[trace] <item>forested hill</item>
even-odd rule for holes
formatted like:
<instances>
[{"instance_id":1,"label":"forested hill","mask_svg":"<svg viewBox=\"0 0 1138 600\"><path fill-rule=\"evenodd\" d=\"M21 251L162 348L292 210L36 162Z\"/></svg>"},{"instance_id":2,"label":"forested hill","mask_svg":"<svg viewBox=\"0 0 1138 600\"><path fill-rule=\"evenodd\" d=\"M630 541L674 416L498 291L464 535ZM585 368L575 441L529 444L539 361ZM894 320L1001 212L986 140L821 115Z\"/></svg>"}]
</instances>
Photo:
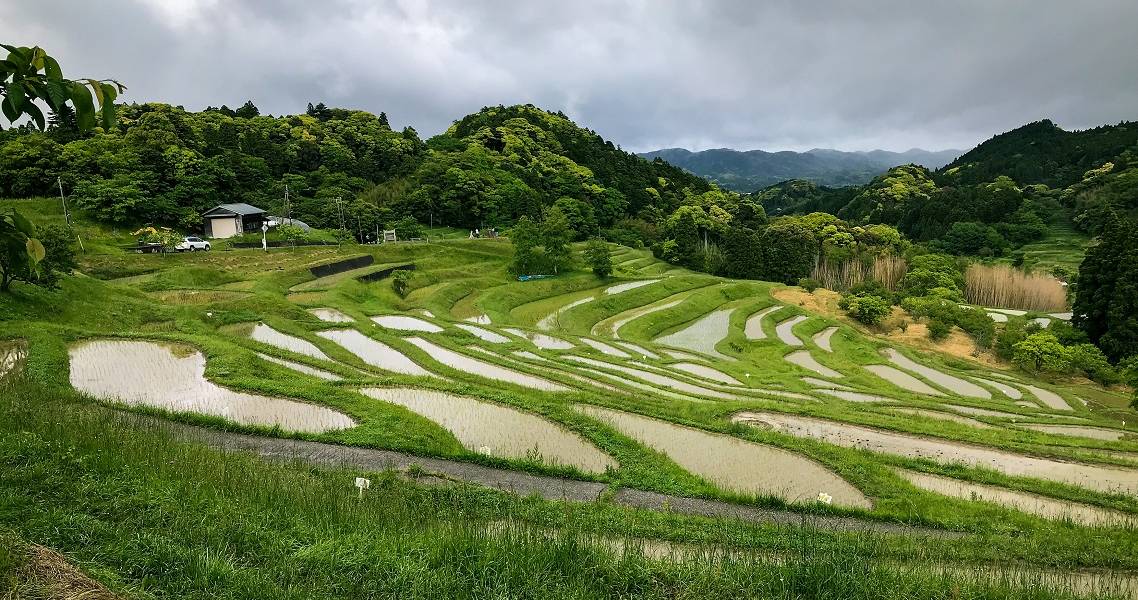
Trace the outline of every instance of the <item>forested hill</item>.
<instances>
[{"instance_id":1,"label":"forested hill","mask_svg":"<svg viewBox=\"0 0 1138 600\"><path fill-rule=\"evenodd\" d=\"M934 169L945 165L961 154L960 150L927 151L920 149L913 149L903 152L876 150L868 152L849 152L827 149L815 149L804 152L783 151L769 152L760 150L742 151L727 149L716 149L694 152L681 148L669 148L639 154L648 159L660 158L674 165L715 182L728 189L743 192L748 192L793 179L802 179L819 185L834 187L864 184L891 167L911 163Z\"/></svg>"},{"instance_id":2,"label":"forested hill","mask_svg":"<svg viewBox=\"0 0 1138 600\"><path fill-rule=\"evenodd\" d=\"M971 185L990 181L1001 175L1007 176L1020 184L1044 184L1050 187L1066 187L1079 182L1087 171L1099 167L1138 144L1138 122L1126 122L1079 131L1065 131L1049 120L1041 120L995 136L962 155L937 172L936 177L941 183Z\"/></svg>"},{"instance_id":3,"label":"forested hill","mask_svg":"<svg viewBox=\"0 0 1138 600\"><path fill-rule=\"evenodd\" d=\"M613 224L616 220L649 209L666 214L680 205L690 193L701 193L711 189L707 181L661 161L649 161L622 150L590 130L578 126L561 113L551 113L529 105L508 107L487 107L456 122L451 128L428 142L432 152L415 175L421 198L433 198L450 223L465 225L509 222L525 213L535 217L541 204L559 204L572 220L577 219L590 231ZM415 212L422 213L421 203L416 203Z\"/></svg>"},{"instance_id":4,"label":"forested hill","mask_svg":"<svg viewBox=\"0 0 1138 600\"><path fill-rule=\"evenodd\" d=\"M648 161L624 151L562 115L530 106L490 107L456 121L448 131L424 143L412 127L394 131L384 115L310 105L306 114L276 117L263 115L250 103L235 111L225 107L194 112L159 103L121 106L119 124L111 130L79 134L70 115L57 115L47 133L26 127L0 131L0 198L57 195L57 175L77 206L88 209L100 220L125 225L152 223L193 231L200 227L200 214L220 203L245 202L281 213L287 185L292 215L320 228L338 226L337 198L342 198L357 230L372 231L400 217L413 216L421 222L464 227L510 226L520 215L540 216L544 207L557 203L585 236L645 209L660 219L692 195L711 189L707 181L660 161Z\"/></svg>"}]
</instances>

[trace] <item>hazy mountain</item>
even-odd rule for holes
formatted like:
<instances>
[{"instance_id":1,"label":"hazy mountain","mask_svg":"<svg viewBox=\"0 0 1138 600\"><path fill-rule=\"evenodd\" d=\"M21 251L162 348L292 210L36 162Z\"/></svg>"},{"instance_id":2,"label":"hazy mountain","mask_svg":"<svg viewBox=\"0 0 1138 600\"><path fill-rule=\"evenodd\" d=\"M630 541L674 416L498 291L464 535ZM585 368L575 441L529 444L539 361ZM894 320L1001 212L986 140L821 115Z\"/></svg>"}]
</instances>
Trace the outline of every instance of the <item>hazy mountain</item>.
<instances>
[{"instance_id":1,"label":"hazy mountain","mask_svg":"<svg viewBox=\"0 0 1138 600\"><path fill-rule=\"evenodd\" d=\"M671 164L716 182L725 188L748 193L789 179L800 179L831 187L865 184L891 167L913 163L934 170L949 163L964 152L959 150L928 151L916 148L903 152L877 150L865 152L847 152L829 149L814 149L804 152L783 151L769 152L760 150L742 151L727 149L716 149L694 152L679 147L639 153L647 159L659 158Z\"/></svg>"}]
</instances>

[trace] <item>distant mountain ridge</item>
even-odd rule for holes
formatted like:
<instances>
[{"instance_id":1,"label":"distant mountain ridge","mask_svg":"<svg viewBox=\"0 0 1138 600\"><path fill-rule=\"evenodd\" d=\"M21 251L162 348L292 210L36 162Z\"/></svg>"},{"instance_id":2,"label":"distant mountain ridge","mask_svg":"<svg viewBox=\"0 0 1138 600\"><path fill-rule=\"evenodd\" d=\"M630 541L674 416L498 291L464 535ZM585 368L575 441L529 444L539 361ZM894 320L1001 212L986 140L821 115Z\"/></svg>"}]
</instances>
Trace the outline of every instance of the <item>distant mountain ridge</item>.
<instances>
[{"instance_id":1,"label":"distant mountain ridge","mask_svg":"<svg viewBox=\"0 0 1138 600\"><path fill-rule=\"evenodd\" d=\"M673 165L715 182L727 189L743 192L750 192L784 181L795 179L807 180L820 185L834 187L865 184L891 167L912 163L934 170L945 166L965 152L960 150L929 151L915 148L902 152L880 150L849 152L830 149L814 149L804 152L785 151L771 152L760 150L742 151L724 148L694 152L681 148L668 148L638 154L649 160L659 158Z\"/></svg>"}]
</instances>

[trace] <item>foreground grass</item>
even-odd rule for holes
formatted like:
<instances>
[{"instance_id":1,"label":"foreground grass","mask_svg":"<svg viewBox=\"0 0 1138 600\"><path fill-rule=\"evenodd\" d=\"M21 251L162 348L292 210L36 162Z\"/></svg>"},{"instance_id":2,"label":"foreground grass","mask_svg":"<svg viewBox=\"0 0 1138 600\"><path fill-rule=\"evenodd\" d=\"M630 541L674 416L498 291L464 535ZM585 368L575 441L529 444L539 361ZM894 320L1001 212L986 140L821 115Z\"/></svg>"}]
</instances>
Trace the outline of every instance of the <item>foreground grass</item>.
<instances>
[{"instance_id":1,"label":"foreground grass","mask_svg":"<svg viewBox=\"0 0 1138 600\"><path fill-rule=\"evenodd\" d=\"M25 541L59 549L112 589L131 597L236 598L594 598L611 597L668 598L742 597L757 598L1046 598L1069 597L1011 570L978 578L931 562L911 566L859 559L873 540L817 537L806 529L783 535L784 549L781 553L706 553L692 549L655 559L648 543L634 540L617 546L571 526L552 529L528 524L522 517L582 510L463 488L419 488L387 475L378 476L367 496L359 500L351 486L353 473L268 464L247 456L222 453L172 439L163 432L25 381L4 388L0 409L0 526ZM18 555L0 552L0 571L18 568Z\"/></svg>"}]
</instances>

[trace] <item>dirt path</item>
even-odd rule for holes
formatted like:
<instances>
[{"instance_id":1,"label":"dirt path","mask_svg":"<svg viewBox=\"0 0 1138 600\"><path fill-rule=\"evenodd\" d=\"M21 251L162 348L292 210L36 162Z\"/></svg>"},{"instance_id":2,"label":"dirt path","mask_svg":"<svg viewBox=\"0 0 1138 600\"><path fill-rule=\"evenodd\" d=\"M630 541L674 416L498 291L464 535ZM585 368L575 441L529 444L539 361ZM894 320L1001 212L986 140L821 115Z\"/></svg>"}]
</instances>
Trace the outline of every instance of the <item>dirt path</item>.
<instances>
[{"instance_id":1,"label":"dirt path","mask_svg":"<svg viewBox=\"0 0 1138 600\"><path fill-rule=\"evenodd\" d=\"M456 461L418 456L400 452L354 447L300 440L265 437L220 431L146 417L130 415L168 429L180 439L201 443L218 449L251 452L264 458L284 461L299 460L319 465L355 468L367 471L408 470L412 465L426 473L415 477L416 481L430 485L444 485L459 482L481 485L521 496L536 495L548 500L587 502L599 501L609 488L607 484L532 474ZM961 533L846 517L810 515L794 511L756 507L705 499L683 497L626 488L620 488L602 501L625 507L667 511L678 514L733 518L751 522L793 525L808 524L812 527L841 531L880 533L937 537L962 537Z\"/></svg>"}]
</instances>

